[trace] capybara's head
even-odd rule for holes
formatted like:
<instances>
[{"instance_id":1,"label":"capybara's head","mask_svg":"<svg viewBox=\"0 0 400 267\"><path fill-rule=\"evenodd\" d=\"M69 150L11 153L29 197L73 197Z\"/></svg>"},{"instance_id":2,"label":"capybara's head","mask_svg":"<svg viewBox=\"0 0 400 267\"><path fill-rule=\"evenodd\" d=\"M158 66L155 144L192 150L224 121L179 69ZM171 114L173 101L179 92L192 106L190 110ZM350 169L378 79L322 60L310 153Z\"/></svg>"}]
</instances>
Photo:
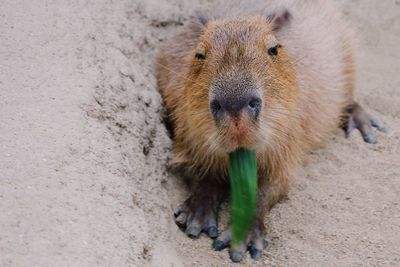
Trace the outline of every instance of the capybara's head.
<instances>
[{"instance_id":1,"label":"capybara's head","mask_svg":"<svg viewBox=\"0 0 400 267\"><path fill-rule=\"evenodd\" d=\"M258 150L262 150L273 145L276 137L284 135L296 102L296 77L292 62L285 49L285 44L279 41L277 34L290 21L290 14L286 11L269 17L254 16L231 19L202 21L204 25L199 38L197 45L189 59L191 65L185 88L185 97L190 100L188 105L190 120L195 130L197 126L200 133L207 133L206 144L214 152L219 151L223 153L230 152L240 147Z\"/></svg>"}]
</instances>

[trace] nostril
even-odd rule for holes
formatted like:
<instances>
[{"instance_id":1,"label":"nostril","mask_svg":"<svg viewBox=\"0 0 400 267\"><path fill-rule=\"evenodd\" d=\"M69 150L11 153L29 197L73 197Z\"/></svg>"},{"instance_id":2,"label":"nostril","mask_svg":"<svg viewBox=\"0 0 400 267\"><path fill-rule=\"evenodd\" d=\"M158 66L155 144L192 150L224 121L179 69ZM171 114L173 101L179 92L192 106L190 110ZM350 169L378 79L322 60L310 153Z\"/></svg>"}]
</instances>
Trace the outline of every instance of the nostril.
<instances>
[{"instance_id":1,"label":"nostril","mask_svg":"<svg viewBox=\"0 0 400 267\"><path fill-rule=\"evenodd\" d=\"M213 113L214 116L216 116L221 109L222 107L218 100L214 99L216 100L212 100L210 104L210 108L212 113Z\"/></svg>"},{"instance_id":2,"label":"nostril","mask_svg":"<svg viewBox=\"0 0 400 267\"><path fill-rule=\"evenodd\" d=\"M259 109L261 106L261 99L259 98L252 98L248 105L251 109Z\"/></svg>"},{"instance_id":3,"label":"nostril","mask_svg":"<svg viewBox=\"0 0 400 267\"><path fill-rule=\"evenodd\" d=\"M257 119L260 112L262 103L261 99L257 97L253 97L248 103L248 110L251 115L254 119Z\"/></svg>"}]
</instances>

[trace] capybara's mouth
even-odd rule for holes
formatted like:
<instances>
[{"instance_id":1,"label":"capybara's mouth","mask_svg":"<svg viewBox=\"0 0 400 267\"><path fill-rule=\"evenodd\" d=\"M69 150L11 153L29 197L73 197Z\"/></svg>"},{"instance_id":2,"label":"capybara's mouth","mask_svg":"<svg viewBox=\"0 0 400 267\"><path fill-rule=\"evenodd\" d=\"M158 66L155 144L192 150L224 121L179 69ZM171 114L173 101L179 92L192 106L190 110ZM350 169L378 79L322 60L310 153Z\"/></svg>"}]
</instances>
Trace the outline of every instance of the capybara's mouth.
<instances>
[{"instance_id":1,"label":"capybara's mouth","mask_svg":"<svg viewBox=\"0 0 400 267\"><path fill-rule=\"evenodd\" d=\"M239 148L245 148L249 149L253 148L255 141L255 136L253 132L251 123L247 120L242 118L240 119L230 119L227 126L227 130L225 134L224 142L224 146L228 152L234 151Z\"/></svg>"}]
</instances>

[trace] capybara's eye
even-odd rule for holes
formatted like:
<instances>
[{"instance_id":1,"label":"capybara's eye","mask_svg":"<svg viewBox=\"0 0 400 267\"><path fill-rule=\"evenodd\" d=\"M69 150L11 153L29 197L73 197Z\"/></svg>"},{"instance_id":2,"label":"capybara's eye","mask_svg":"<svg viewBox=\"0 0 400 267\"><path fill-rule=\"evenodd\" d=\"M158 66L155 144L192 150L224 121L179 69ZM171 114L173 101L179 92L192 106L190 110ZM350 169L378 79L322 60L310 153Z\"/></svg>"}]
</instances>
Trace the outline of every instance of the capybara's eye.
<instances>
[{"instance_id":1,"label":"capybara's eye","mask_svg":"<svg viewBox=\"0 0 400 267\"><path fill-rule=\"evenodd\" d=\"M198 52L200 51L196 52L195 57L200 60L204 60L206 57L205 52L202 51Z\"/></svg>"},{"instance_id":2,"label":"capybara's eye","mask_svg":"<svg viewBox=\"0 0 400 267\"><path fill-rule=\"evenodd\" d=\"M204 43L200 43L197 47L196 50L195 57L200 60L204 60L206 57L206 49Z\"/></svg>"},{"instance_id":3,"label":"capybara's eye","mask_svg":"<svg viewBox=\"0 0 400 267\"><path fill-rule=\"evenodd\" d=\"M273 46L275 47L270 47L268 50L268 54L271 56L277 56L278 54L279 47L280 49L282 46L278 44L279 45Z\"/></svg>"}]
</instances>

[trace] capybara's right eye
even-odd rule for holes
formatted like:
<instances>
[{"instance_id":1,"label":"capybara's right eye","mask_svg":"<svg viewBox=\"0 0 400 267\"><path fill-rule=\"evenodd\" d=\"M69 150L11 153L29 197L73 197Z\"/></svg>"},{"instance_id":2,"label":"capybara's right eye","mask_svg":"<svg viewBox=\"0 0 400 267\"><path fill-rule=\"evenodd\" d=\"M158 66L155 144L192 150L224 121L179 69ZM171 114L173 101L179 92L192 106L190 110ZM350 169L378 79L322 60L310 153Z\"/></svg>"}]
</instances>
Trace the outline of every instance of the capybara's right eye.
<instances>
[{"instance_id":1,"label":"capybara's right eye","mask_svg":"<svg viewBox=\"0 0 400 267\"><path fill-rule=\"evenodd\" d=\"M197 46L196 50L195 57L200 60L204 60L206 57L206 49L204 44L202 43L201 43Z\"/></svg>"},{"instance_id":2,"label":"capybara's right eye","mask_svg":"<svg viewBox=\"0 0 400 267\"><path fill-rule=\"evenodd\" d=\"M204 53L202 52L196 52L195 57L200 60L204 60L206 58L205 51Z\"/></svg>"}]
</instances>

